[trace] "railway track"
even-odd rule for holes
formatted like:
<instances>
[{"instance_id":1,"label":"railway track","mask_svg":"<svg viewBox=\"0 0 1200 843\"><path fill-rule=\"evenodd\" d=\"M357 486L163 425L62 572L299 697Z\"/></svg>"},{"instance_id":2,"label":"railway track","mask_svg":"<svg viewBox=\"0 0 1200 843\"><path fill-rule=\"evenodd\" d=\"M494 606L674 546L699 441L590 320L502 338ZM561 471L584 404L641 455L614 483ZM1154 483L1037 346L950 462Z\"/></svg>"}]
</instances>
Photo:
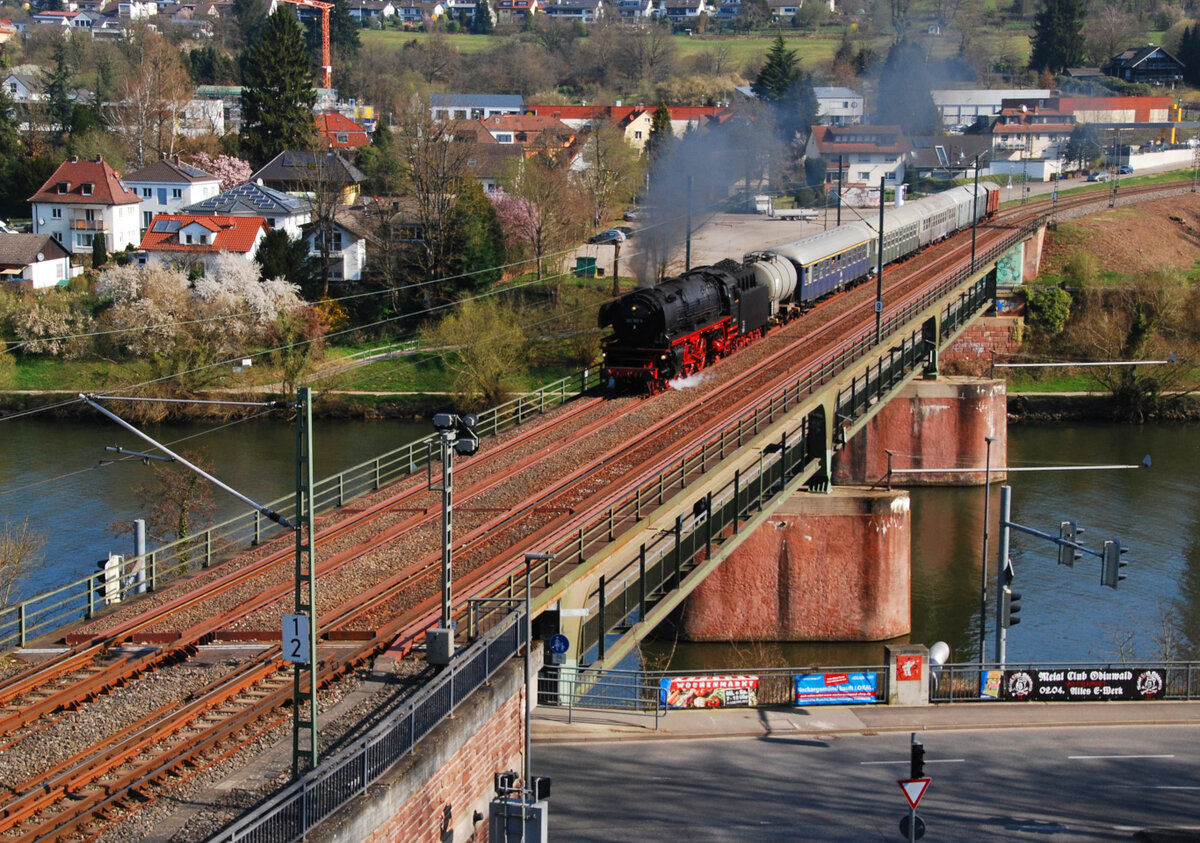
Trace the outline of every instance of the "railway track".
<instances>
[{"instance_id":1,"label":"railway track","mask_svg":"<svg viewBox=\"0 0 1200 843\"><path fill-rule=\"evenodd\" d=\"M710 393L685 402L634 441L611 444L580 467L511 505L491 501L518 477L568 446L580 451L588 438L600 438L616 416L642 409L649 402L632 402L581 423L569 437L558 417L518 436L527 453L508 466L489 471L514 444L487 450L458 469L472 478L456 508L468 531L456 545L456 582L460 594L483 594L496 589L521 563L522 551L591 517L617 492L696 447L697 431L726 421L751 394L765 391L838 343L838 332L860 325L871 291L860 289L845 294L761 343L767 354ZM292 691L275 647L270 647L225 677L107 737L101 750L79 753L51 765L45 773L12 786L15 796L0 807L0 831L23 840L95 838L156 794L167 780L186 779L282 722ZM268 613L291 593L290 579L281 593L277 584L187 630L179 641L141 656L111 652L121 643L136 639L139 631L163 625L183 606L195 607L198 595L181 593L163 607L103 631L45 667L28 670L0 686L0 729L9 751L19 751L22 728L83 705L95 696L173 661L185 661L199 645L248 618ZM322 631L356 632L361 641L341 649L323 646L318 680L323 688L387 648L409 649L436 616L437 557L430 553L379 581L373 589L320 614ZM438 515L414 514L379 531L379 518L402 509L421 510L422 489L408 488L317 534L321 582L401 538L428 529ZM938 251L935 261L910 260L885 272L889 303L899 305L933 274L939 275L961 264L970 247L959 234ZM290 546L254 563L254 572L236 570L219 576L223 595L279 566L291 567ZM320 560L321 547L359 528L376 534ZM1003 228L980 229L979 248L1004 236ZM600 404L581 404L561 414L577 421ZM1004 214L997 223L1016 224L1021 216ZM675 425L686 419L683 436Z\"/></svg>"}]
</instances>

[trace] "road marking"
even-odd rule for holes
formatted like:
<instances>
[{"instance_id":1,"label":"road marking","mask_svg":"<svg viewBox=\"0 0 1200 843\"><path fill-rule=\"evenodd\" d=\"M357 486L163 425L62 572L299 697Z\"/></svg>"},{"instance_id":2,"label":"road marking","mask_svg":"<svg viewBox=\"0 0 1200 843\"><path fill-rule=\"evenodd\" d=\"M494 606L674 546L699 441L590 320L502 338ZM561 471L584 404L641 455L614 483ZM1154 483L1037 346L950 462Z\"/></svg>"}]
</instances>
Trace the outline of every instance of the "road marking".
<instances>
[{"instance_id":1,"label":"road marking","mask_svg":"<svg viewBox=\"0 0 1200 843\"><path fill-rule=\"evenodd\" d=\"M1100 760L1112 758L1175 758L1175 755L1067 755L1067 761L1087 761Z\"/></svg>"}]
</instances>

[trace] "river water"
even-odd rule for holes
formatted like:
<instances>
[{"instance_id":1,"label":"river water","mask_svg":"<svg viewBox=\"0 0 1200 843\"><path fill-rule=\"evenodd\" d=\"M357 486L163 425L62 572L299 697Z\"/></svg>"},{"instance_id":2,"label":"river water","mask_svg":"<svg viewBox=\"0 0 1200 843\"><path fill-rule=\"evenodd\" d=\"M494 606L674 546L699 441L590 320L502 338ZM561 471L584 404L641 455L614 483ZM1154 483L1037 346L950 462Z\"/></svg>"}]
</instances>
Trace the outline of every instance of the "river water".
<instances>
[{"instance_id":1,"label":"river water","mask_svg":"<svg viewBox=\"0 0 1200 843\"><path fill-rule=\"evenodd\" d=\"M1154 456L1151 470L1013 473L1013 522L1057 535L1060 520L1072 518L1087 530L1082 540L1098 549L1105 538L1117 538L1128 548L1126 578L1116 591L1100 585L1100 561L1087 556L1070 568L1057 566L1054 544L1015 532L1012 539L1013 589L1022 594L1021 623L1008 631L1008 661L1114 660L1123 655L1153 658L1171 651L1171 635L1200 640L1200 430L1192 425L1011 426L1007 453L1012 467L1139 463L1146 454ZM107 552L129 552L129 540L109 533L110 522L131 520L142 514L132 488L149 480L150 470L135 460L100 466L106 444L147 451L146 444L107 421L0 420L0 521L28 519L31 528L46 537L45 559L34 577L22 584L22 593L41 592L86 576ZM913 489L912 633L898 643L947 641L954 662L977 659L984 500L983 488ZM222 427L212 424L149 426L146 432L171 446L199 451L213 463L215 476L263 504L291 492L294 485L294 432L290 424L253 420ZM866 665L882 662L882 644L692 645L661 638L643 649L648 664L690 670L792 664ZM323 478L432 432L429 424L318 420L315 425L316 475ZM992 488L987 654L991 658L1000 488ZM215 495L225 517L243 510L245 505L219 491Z\"/></svg>"}]
</instances>

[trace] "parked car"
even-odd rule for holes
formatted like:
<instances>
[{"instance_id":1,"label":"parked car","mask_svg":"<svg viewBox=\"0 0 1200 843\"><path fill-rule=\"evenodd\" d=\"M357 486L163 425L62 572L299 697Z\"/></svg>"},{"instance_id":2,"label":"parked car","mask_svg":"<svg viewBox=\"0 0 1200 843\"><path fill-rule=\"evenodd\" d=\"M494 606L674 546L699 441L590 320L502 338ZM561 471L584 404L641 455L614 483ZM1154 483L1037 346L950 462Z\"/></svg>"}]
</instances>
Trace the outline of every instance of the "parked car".
<instances>
[{"instance_id":1,"label":"parked car","mask_svg":"<svg viewBox=\"0 0 1200 843\"><path fill-rule=\"evenodd\" d=\"M1090 182L1105 182L1109 180L1108 173L1097 171L1088 175L1087 180Z\"/></svg>"},{"instance_id":2,"label":"parked car","mask_svg":"<svg viewBox=\"0 0 1200 843\"><path fill-rule=\"evenodd\" d=\"M1129 165L1123 165L1119 167L1119 174L1131 174L1134 172L1133 168Z\"/></svg>"},{"instance_id":3,"label":"parked car","mask_svg":"<svg viewBox=\"0 0 1200 843\"><path fill-rule=\"evenodd\" d=\"M624 234L626 239L632 238L634 235L634 229L629 226L618 226L614 229Z\"/></svg>"},{"instance_id":4,"label":"parked car","mask_svg":"<svg viewBox=\"0 0 1200 843\"><path fill-rule=\"evenodd\" d=\"M629 210L624 213L623 218L626 221L636 221L641 219L642 213L640 210L635 208Z\"/></svg>"},{"instance_id":5,"label":"parked car","mask_svg":"<svg viewBox=\"0 0 1200 843\"><path fill-rule=\"evenodd\" d=\"M616 243L623 242L627 239L626 234L618 229L608 229L590 237L587 242L590 244L595 244Z\"/></svg>"}]
</instances>

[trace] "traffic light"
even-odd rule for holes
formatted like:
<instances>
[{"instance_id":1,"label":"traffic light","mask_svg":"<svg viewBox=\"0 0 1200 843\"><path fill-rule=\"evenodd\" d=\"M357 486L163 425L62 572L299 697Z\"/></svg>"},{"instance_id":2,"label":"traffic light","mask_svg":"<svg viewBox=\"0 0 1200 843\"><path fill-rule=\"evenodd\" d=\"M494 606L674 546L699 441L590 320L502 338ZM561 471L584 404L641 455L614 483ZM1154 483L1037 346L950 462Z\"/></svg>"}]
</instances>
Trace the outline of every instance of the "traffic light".
<instances>
[{"instance_id":1,"label":"traffic light","mask_svg":"<svg viewBox=\"0 0 1200 843\"><path fill-rule=\"evenodd\" d=\"M918 779L924 777L924 758L925 752L923 744L914 742L911 747L910 779Z\"/></svg>"},{"instance_id":2,"label":"traffic light","mask_svg":"<svg viewBox=\"0 0 1200 843\"><path fill-rule=\"evenodd\" d=\"M1128 564L1120 559L1127 549L1120 546L1120 542L1116 539L1105 541L1103 549L1101 584L1117 589L1119 582L1127 577L1120 570Z\"/></svg>"},{"instance_id":3,"label":"traffic light","mask_svg":"<svg viewBox=\"0 0 1200 843\"><path fill-rule=\"evenodd\" d=\"M1007 585L1001 593L1001 599L999 609L999 616L1001 627L1007 628L1020 623L1020 618L1015 616L1019 614L1021 608L1019 604L1022 594L1012 591Z\"/></svg>"},{"instance_id":4,"label":"traffic light","mask_svg":"<svg viewBox=\"0 0 1200 843\"><path fill-rule=\"evenodd\" d=\"M1077 535L1083 532L1073 520L1065 520L1060 522L1060 532L1058 548L1058 564L1073 567L1075 560L1082 558L1082 554L1072 545L1077 543Z\"/></svg>"}]
</instances>

